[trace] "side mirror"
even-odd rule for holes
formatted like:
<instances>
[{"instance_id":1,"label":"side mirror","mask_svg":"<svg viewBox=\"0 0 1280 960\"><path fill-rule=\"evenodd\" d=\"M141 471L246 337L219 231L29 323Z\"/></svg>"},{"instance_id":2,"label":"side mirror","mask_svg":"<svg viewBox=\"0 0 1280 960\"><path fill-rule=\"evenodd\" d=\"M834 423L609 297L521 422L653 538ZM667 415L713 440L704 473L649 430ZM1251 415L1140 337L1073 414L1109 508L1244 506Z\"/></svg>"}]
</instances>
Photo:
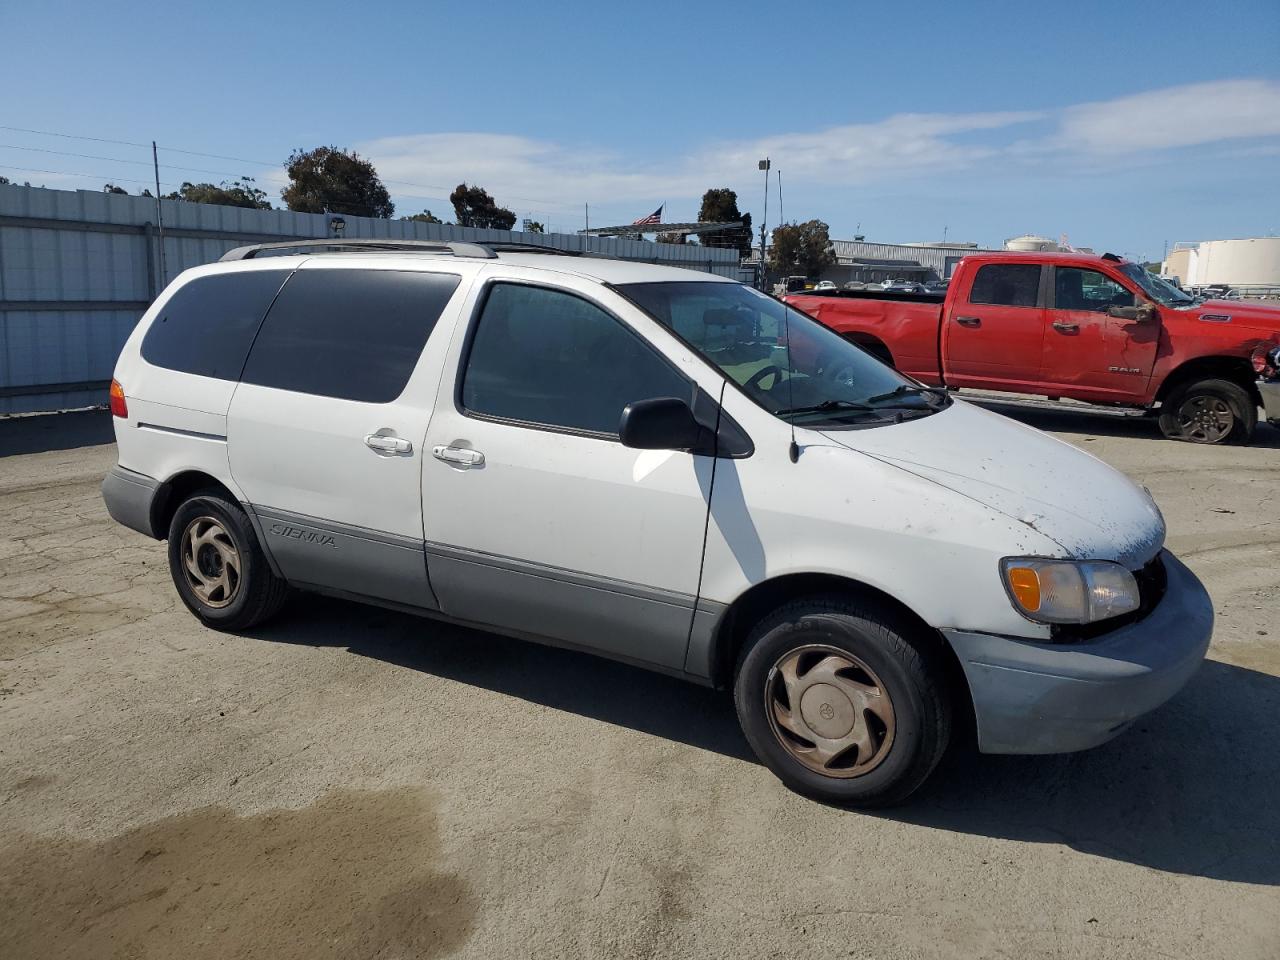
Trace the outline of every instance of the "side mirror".
<instances>
[{"instance_id":1,"label":"side mirror","mask_svg":"<svg viewBox=\"0 0 1280 960\"><path fill-rule=\"evenodd\" d=\"M697 422L689 405L685 400L669 397L633 401L625 407L620 418L619 432L622 445L637 449L692 450L703 445L704 435L711 433Z\"/></svg>"},{"instance_id":2,"label":"side mirror","mask_svg":"<svg viewBox=\"0 0 1280 960\"><path fill-rule=\"evenodd\" d=\"M1143 322L1153 322L1159 318L1159 312L1155 305L1144 300L1139 305L1126 307L1118 306L1110 306L1107 311L1108 315L1115 318Z\"/></svg>"}]
</instances>

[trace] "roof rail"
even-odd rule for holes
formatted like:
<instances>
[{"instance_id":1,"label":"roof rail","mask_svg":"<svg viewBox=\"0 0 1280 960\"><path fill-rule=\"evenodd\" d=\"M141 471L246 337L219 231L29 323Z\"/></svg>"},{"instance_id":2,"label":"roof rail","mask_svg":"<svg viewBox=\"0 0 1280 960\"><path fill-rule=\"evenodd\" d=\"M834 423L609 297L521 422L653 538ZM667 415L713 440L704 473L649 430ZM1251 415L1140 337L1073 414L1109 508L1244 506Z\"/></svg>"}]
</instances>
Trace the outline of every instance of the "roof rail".
<instances>
[{"instance_id":1,"label":"roof rail","mask_svg":"<svg viewBox=\"0 0 1280 960\"><path fill-rule=\"evenodd\" d=\"M336 252L351 251L444 253L459 257L495 259L497 254L485 245L467 242L353 238L349 239L327 239L299 240L253 244L232 249L221 257L220 261L234 261L252 259L267 251L298 250L302 252Z\"/></svg>"}]
</instances>

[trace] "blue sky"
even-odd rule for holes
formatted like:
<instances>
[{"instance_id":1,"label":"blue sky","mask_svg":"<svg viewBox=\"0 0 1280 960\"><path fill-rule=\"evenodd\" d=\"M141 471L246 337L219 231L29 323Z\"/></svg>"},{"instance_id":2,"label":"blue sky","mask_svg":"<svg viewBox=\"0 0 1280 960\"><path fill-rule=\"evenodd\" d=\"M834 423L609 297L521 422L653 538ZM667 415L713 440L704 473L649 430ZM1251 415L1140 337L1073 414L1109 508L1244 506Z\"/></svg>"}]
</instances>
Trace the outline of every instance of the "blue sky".
<instances>
[{"instance_id":1,"label":"blue sky","mask_svg":"<svg viewBox=\"0 0 1280 960\"><path fill-rule=\"evenodd\" d=\"M1133 255L1158 256L1165 242L1280 233L1280 5L1274 0L1124 2L710 3L507 3L76 3L1 3L0 125L161 146L162 181L213 180L251 174L277 198L289 150L329 143L356 148L375 162L403 215L428 207L450 219L447 193L460 179L480 183L511 209L559 228L578 229L588 202L593 225L634 220L665 202L667 219L693 219L702 189L730 185L759 223L763 184L755 162L767 152L782 172L786 219L823 218L836 236L901 242L947 238L992 244L1028 231ZM149 148L0 129L0 174L49 186L95 188L109 178L136 192L148 175ZM224 155L232 160L177 153L177 149ZM768 219L778 219L775 184Z\"/></svg>"}]
</instances>

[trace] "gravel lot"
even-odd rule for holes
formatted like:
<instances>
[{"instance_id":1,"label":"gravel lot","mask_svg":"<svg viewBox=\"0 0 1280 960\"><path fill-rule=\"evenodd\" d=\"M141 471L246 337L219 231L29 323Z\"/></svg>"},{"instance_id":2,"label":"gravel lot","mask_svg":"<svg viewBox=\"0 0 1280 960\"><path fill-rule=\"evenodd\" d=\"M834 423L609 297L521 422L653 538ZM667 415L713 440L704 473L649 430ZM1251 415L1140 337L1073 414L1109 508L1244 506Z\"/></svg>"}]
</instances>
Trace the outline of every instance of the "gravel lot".
<instances>
[{"instance_id":1,"label":"gravel lot","mask_svg":"<svg viewBox=\"0 0 1280 960\"><path fill-rule=\"evenodd\" d=\"M109 418L99 413L0 421L0 955L7 957L445 957L1276 957L1280 950L1280 759L1280 431L1262 427L1256 447L1208 449L1159 440L1153 424L1063 412L1019 414L1104 458L1151 488L1169 520L1170 544L1207 583L1220 617L1209 661L1180 696L1114 743L1088 753L1048 758L955 757L929 791L909 807L873 815L827 808L792 795L750 757L725 695L612 663L338 601L297 597L284 619L247 637L207 632L179 604L168 577L163 546L109 522L97 486L114 459Z\"/></svg>"}]
</instances>

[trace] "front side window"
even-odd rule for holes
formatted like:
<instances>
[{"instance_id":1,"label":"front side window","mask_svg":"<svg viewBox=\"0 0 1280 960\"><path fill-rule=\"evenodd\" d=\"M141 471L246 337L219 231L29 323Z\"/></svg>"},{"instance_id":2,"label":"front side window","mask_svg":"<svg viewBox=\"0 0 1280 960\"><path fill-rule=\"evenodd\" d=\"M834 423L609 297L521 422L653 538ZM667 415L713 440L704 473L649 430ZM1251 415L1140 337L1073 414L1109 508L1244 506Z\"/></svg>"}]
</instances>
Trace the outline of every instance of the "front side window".
<instances>
[{"instance_id":1,"label":"front side window","mask_svg":"<svg viewBox=\"0 0 1280 960\"><path fill-rule=\"evenodd\" d=\"M1057 268L1055 282L1055 305L1057 309L1106 313L1111 306L1128 307L1134 305L1134 293L1098 271L1078 268Z\"/></svg>"},{"instance_id":2,"label":"front side window","mask_svg":"<svg viewBox=\"0 0 1280 960\"><path fill-rule=\"evenodd\" d=\"M141 353L144 360L153 365L188 374L233 381L239 378L252 342L273 299L289 275L287 270L242 270L196 278L176 290L156 316L143 339Z\"/></svg>"},{"instance_id":3,"label":"front side window","mask_svg":"<svg viewBox=\"0 0 1280 960\"><path fill-rule=\"evenodd\" d=\"M986 264L979 268L973 282L969 299L969 303L1025 307L1035 307L1038 303L1038 295L1041 266L1034 264Z\"/></svg>"},{"instance_id":4,"label":"front side window","mask_svg":"<svg viewBox=\"0 0 1280 960\"><path fill-rule=\"evenodd\" d=\"M607 312L585 299L563 291L512 283L496 283L491 287L476 325L463 374L461 397L464 410L483 416L559 429L617 436L623 408L635 401L665 396L693 401L693 385L636 334Z\"/></svg>"},{"instance_id":5,"label":"front side window","mask_svg":"<svg viewBox=\"0 0 1280 960\"><path fill-rule=\"evenodd\" d=\"M803 313L742 284L710 281L682 281L623 284L617 289L657 321L668 327L759 405L778 416L810 425L862 425L894 421L901 414L917 415L930 413L949 402L941 393L914 383Z\"/></svg>"},{"instance_id":6,"label":"front side window","mask_svg":"<svg viewBox=\"0 0 1280 960\"><path fill-rule=\"evenodd\" d=\"M242 381L274 388L361 402L387 403L401 394L431 332L460 281L458 275L388 270L305 269L297 271L285 286L263 322L244 369Z\"/></svg>"}]
</instances>

